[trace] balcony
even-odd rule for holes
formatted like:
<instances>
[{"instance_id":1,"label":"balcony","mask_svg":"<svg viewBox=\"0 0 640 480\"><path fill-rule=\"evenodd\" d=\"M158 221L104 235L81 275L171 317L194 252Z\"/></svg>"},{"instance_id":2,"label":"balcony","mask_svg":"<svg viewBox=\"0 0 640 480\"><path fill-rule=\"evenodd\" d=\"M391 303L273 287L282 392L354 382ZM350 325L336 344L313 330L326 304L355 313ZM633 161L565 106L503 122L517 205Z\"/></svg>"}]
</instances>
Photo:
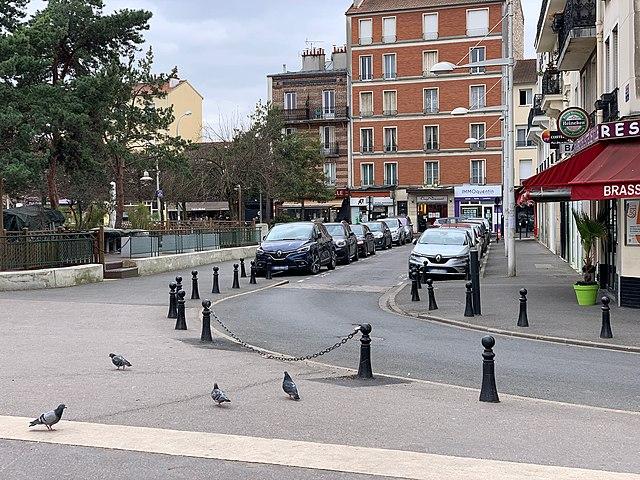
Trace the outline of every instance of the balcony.
<instances>
[{"instance_id":1,"label":"balcony","mask_svg":"<svg viewBox=\"0 0 640 480\"><path fill-rule=\"evenodd\" d=\"M382 38L382 42L385 43L392 43L396 42L396 35L384 35Z\"/></svg>"},{"instance_id":2,"label":"balcony","mask_svg":"<svg viewBox=\"0 0 640 480\"><path fill-rule=\"evenodd\" d=\"M561 89L561 73L553 65L549 65L545 71L542 78L542 96L543 96L541 109L550 115L555 116L561 112L564 108L564 102Z\"/></svg>"},{"instance_id":3,"label":"balcony","mask_svg":"<svg viewBox=\"0 0 640 480\"><path fill-rule=\"evenodd\" d=\"M359 40L359 44L362 45L369 45L373 43L373 38L371 37L360 37Z\"/></svg>"},{"instance_id":4,"label":"balcony","mask_svg":"<svg viewBox=\"0 0 640 480\"><path fill-rule=\"evenodd\" d=\"M471 151L478 151L485 150L486 148L486 142L484 141L478 141L478 142L470 144L469 147Z\"/></svg>"},{"instance_id":5,"label":"balcony","mask_svg":"<svg viewBox=\"0 0 640 480\"><path fill-rule=\"evenodd\" d=\"M340 150L338 142L330 142L328 143L323 143L321 147L321 153L325 156L336 156L340 154Z\"/></svg>"},{"instance_id":6,"label":"balcony","mask_svg":"<svg viewBox=\"0 0 640 480\"><path fill-rule=\"evenodd\" d=\"M429 152L438 151L439 149L439 143L436 141L430 141L426 143L425 143L423 147L423 148L425 152Z\"/></svg>"},{"instance_id":7,"label":"balcony","mask_svg":"<svg viewBox=\"0 0 640 480\"><path fill-rule=\"evenodd\" d=\"M425 114L436 114L440 111L439 110L438 106L432 106L428 105L424 107L423 112Z\"/></svg>"},{"instance_id":8,"label":"balcony","mask_svg":"<svg viewBox=\"0 0 640 480\"><path fill-rule=\"evenodd\" d=\"M537 117L546 116L545 112L542 108L543 96L542 94L535 94L533 100L533 105L529 112L528 121L528 129L531 129L531 127L539 124L533 122L534 118Z\"/></svg>"},{"instance_id":9,"label":"balcony","mask_svg":"<svg viewBox=\"0 0 640 480\"><path fill-rule=\"evenodd\" d=\"M360 116L363 117L372 117L374 114L375 113L371 110L361 110L360 112Z\"/></svg>"},{"instance_id":10,"label":"balcony","mask_svg":"<svg viewBox=\"0 0 640 480\"><path fill-rule=\"evenodd\" d=\"M384 72L384 77L383 75L384 80L395 80L397 77L397 72L393 71L389 72Z\"/></svg>"},{"instance_id":11,"label":"balcony","mask_svg":"<svg viewBox=\"0 0 640 480\"><path fill-rule=\"evenodd\" d=\"M367 144L369 145L361 145L361 153L366 154L370 154L374 153L374 146L371 144Z\"/></svg>"},{"instance_id":12,"label":"balcony","mask_svg":"<svg viewBox=\"0 0 640 480\"><path fill-rule=\"evenodd\" d=\"M393 152L397 152L397 145L395 144L385 144L384 147L384 152L388 152L386 153Z\"/></svg>"},{"instance_id":13,"label":"balcony","mask_svg":"<svg viewBox=\"0 0 640 480\"><path fill-rule=\"evenodd\" d=\"M615 121L619 119L618 96L619 89L617 88L611 92L603 94L600 100L596 101L596 110L602 110L603 118L603 122L610 122Z\"/></svg>"},{"instance_id":14,"label":"balcony","mask_svg":"<svg viewBox=\"0 0 640 480\"><path fill-rule=\"evenodd\" d=\"M286 123L311 121L320 120L345 120L349 118L349 107L323 107L321 106L316 108L309 107L303 108L287 109L283 110L284 119Z\"/></svg>"},{"instance_id":15,"label":"balcony","mask_svg":"<svg viewBox=\"0 0 640 480\"><path fill-rule=\"evenodd\" d=\"M560 71L577 71L581 70L591 55L596 46L596 0L567 0L563 13L553 16L552 29L558 36L558 67Z\"/></svg>"},{"instance_id":16,"label":"balcony","mask_svg":"<svg viewBox=\"0 0 640 480\"><path fill-rule=\"evenodd\" d=\"M396 111L398 110L390 110L386 109L384 110L383 111L383 115L386 116L396 116L398 112Z\"/></svg>"}]
</instances>

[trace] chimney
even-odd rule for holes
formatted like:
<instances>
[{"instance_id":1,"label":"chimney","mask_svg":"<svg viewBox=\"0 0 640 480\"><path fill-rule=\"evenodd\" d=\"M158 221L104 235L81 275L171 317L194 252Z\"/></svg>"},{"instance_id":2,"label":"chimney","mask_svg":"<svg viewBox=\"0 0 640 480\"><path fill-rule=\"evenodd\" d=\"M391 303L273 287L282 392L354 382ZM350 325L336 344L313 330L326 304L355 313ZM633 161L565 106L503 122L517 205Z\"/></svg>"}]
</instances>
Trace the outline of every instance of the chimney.
<instances>
[{"instance_id":1,"label":"chimney","mask_svg":"<svg viewBox=\"0 0 640 480\"><path fill-rule=\"evenodd\" d=\"M172 89L176 87L180 82L180 79L176 78L170 78L169 81L169 88Z\"/></svg>"},{"instance_id":2,"label":"chimney","mask_svg":"<svg viewBox=\"0 0 640 480\"><path fill-rule=\"evenodd\" d=\"M323 48L313 48L309 48L304 50L302 54L302 71L325 71L325 53Z\"/></svg>"},{"instance_id":3,"label":"chimney","mask_svg":"<svg viewBox=\"0 0 640 480\"><path fill-rule=\"evenodd\" d=\"M332 62L334 70L347 70L347 51L346 46L337 47L334 45L332 53Z\"/></svg>"}]
</instances>

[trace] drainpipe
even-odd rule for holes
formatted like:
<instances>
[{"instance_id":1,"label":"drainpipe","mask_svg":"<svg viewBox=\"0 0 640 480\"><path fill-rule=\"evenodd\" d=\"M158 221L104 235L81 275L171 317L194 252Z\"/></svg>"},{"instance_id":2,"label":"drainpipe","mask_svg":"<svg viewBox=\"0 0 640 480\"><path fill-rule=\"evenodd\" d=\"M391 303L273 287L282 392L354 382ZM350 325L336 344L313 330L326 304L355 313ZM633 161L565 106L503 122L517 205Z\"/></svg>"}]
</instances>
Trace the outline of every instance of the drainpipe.
<instances>
[{"instance_id":1,"label":"drainpipe","mask_svg":"<svg viewBox=\"0 0 640 480\"><path fill-rule=\"evenodd\" d=\"M602 0L597 0L596 3L596 24L595 22L597 43L596 52L596 99L599 100L604 92L604 87L606 83L604 77L608 69L608 65L604 65L605 57L603 38L603 10ZM596 110L596 123L601 123L603 118L603 110Z\"/></svg>"}]
</instances>

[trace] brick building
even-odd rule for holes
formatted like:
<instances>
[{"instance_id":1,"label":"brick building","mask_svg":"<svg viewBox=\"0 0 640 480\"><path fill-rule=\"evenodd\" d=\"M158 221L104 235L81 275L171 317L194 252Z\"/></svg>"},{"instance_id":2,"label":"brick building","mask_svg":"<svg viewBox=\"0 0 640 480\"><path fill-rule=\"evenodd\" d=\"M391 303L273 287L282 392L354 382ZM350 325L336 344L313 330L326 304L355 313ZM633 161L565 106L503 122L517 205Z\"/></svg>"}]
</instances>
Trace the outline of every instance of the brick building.
<instances>
[{"instance_id":1,"label":"brick building","mask_svg":"<svg viewBox=\"0 0 640 480\"><path fill-rule=\"evenodd\" d=\"M500 140L484 141L502 134L499 106L503 103L501 67L456 68L450 73L436 76L429 71L435 63L445 61L460 65L503 57L503 23L504 0L356 0L347 12L347 49L351 73L350 102L353 107L351 128L352 146L350 161L352 219L366 213L370 217L406 213L422 228L441 216L467 214L489 217L496 226L499 222L502 175L502 145ZM524 27L520 1L514 0L514 47L516 57L522 57ZM464 115L455 115L458 106L470 110ZM476 138L477 142L469 144L469 138Z\"/></svg>"},{"instance_id":2,"label":"brick building","mask_svg":"<svg viewBox=\"0 0 640 480\"><path fill-rule=\"evenodd\" d=\"M348 141L349 119L347 65L346 47L333 47L330 61L326 61L325 52L322 48L307 48L302 54L302 70L268 75L268 85L269 101L284 110L286 132L309 132L319 137L325 160L324 170L327 185L343 191L348 187ZM311 202L305 203L305 212L307 216L333 218L342 203L342 198L322 204ZM295 210L298 206L291 204L284 204L285 209Z\"/></svg>"}]
</instances>

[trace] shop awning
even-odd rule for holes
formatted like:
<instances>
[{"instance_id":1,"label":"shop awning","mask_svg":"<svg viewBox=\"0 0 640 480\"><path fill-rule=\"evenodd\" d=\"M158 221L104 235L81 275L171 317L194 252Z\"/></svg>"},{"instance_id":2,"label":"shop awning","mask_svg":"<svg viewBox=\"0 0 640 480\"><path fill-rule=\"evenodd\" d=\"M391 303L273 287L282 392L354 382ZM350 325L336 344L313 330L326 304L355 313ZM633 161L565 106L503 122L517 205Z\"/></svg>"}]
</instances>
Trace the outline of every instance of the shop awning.
<instances>
[{"instance_id":1,"label":"shop awning","mask_svg":"<svg viewBox=\"0 0 640 480\"><path fill-rule=\"evenodd\" d=\"M342 204L342 200L334 200L326 202L305 201L305 209L312 209L335 208L340 208ZM282 208L301 208L301 203L291 202L282 202Z\"/></svg>"},{"instance_id":2,"label":"shop awning","mask_svg":"<svg viewBox=\"0 0 640 480\"><path fill-rule=\"evenodd\" d=\"M572 200L602 200L620 198L640 198L640 142L612 143L607 144L605 148L589 166L576 175L570 182Z\"/></svg>"}]
</instances>

